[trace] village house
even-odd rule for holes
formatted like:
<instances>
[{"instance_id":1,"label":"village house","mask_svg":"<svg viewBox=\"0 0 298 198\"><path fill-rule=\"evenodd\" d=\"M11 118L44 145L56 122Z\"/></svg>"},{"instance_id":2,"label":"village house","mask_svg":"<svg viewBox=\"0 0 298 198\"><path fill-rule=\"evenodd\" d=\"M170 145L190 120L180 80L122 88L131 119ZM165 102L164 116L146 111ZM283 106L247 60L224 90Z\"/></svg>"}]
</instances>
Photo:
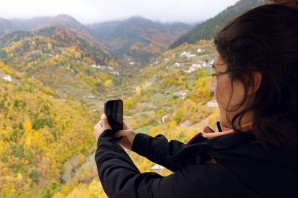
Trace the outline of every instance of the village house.
<instances>
[{"instance_id":1,"label":"village house","mask_svg":"<svg viewBox=\"0 0 298 198\"><path fill-rule=\"evenodd\" d=\"M181 99L185 99L187 95L187 93L190 91L188 90L180 90L180 91L175 93L174 95L180 98Z\"/></svg>"},{"instance_id":2,"label":"village house","mask_svg":"<svg viewBox=\"0 0 298 198\"><path fill-rule=\"evenodd\" d=\"M9 75L1 75L1 78L4 80L11 82L12 81L12 77Z\"/></svg>"},{"instance_id":3,"label":"village house","mask_svg":"<svg viewBox=\"0 0 298 198\"><path fill-rule=\"evenodd\" d=\"M173 64L177 67L180 67L180 63L177 62Z\"/></svg>"},{"instance_id":4,"label":"village house","mask_svg":"<svg viewBox=\"0 0 298 198\"><path fill-rule=\"evenodd\" d=\"M202 68L202 65L200 64L192 64L189 69L184 72L187 73L191 73L197 70Z\"/></svg>"},{"instance_id":5,"label":"village house","mask_svg":"<svg viewBox=\"0 0 298 198\"><path fill-rule=\"evenodd\" d=\"M117 71L114 71L114 68L109 66L106 66L102 65L104 66L93 64L90 66L96 69L99 69L103 71L106 70L108 70L109 73L113 75L119 76L121 74Z\"/></svg>"},{"instance_id":6,"label":"village house","mask_svg":"<svg viewBox=\"0 0 298 198\"><path fill-rule=\"evenodd\" d=\"M196 57L196 54L191 54L191 52L183 51L180 55L180 57L185 56L185 57L190 58Z\"/></svg>"}]
</instances>

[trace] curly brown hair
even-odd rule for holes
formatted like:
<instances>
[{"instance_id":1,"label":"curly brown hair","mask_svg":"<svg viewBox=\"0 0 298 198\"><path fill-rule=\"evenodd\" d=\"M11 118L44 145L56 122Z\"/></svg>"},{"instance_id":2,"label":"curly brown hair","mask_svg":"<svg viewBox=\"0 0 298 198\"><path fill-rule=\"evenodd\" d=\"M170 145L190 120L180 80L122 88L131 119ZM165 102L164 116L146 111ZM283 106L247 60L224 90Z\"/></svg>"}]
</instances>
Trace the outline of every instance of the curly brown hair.
<instances>
[{"instance_id":1,"label":"curly brown hair","mask_svg":"<svg viewBox=\"0 0 298 198\"><path fill-rule=\"evenodd\" d=\"M264 145L276 144L293 145L298 144L298 131L297 127L298 121L298 25L298 8L275 4L271 4L257 7L245 13L229 23L218 33L214 40L216 48L219 53L227 65L227 70L232 80L239 80L243 85L246 90L254 83L253 76L253 72L260 72L262 75L262 82L259 89L256 94L253 104L249 107L236 115L230 122L235 130L236 122L240 123L243 116L248 112L252 110L254 113L253 132L260 143ZM243 100L240 104L245 102L247 96L244 96Z\"/></svg>"}]
</instances>

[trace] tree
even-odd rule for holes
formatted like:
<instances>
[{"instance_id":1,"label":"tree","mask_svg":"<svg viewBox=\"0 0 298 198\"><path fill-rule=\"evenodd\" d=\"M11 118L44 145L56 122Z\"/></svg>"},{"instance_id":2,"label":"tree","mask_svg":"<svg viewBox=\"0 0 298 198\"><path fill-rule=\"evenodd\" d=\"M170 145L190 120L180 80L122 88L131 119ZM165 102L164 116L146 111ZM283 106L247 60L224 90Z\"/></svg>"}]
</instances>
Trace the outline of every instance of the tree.
<instances>
[{"instance_id":1,"label":"tree","mask_svg":"<svg viewBox=\"0 0 298 198\"><path fill-rule=\"evenodd\" d=\"M49 50L53 50L51 49L53 48L51 43L48 43L47 45L47 49Z\"/></svg>"},{"instance_id":2,"label":"tree","mask_svg":"<svg viewBox=\"0 0 298 198\"><path fill-rule=\"evenodd\" d=\"M32 125L30 120L28 119L26 119L23 125L24 129L26 134L30 134L32 130Z\"/></svg>"},{"instance_id":3,"label":"tree","mask_svg":"<svg viewBox=\"0 0 298 198\"><path fill-rule=\"evenodd\" d=\"M107 79L104 83L104 87L106 88L109 88L113 86L113 82L110 78L108 81Z\"/></svg>"},{"instance_id":4,"label":"tree","mask_svg":"<svg viewBox=\"0 0 298 198\"><path fill-rule=\"evenodd\" d=\"M137 86L135 92L136 90L135 94L136 92L136 96L140 97L141 95L141 90L140 86Z\"/></svg>"}]
</instances>

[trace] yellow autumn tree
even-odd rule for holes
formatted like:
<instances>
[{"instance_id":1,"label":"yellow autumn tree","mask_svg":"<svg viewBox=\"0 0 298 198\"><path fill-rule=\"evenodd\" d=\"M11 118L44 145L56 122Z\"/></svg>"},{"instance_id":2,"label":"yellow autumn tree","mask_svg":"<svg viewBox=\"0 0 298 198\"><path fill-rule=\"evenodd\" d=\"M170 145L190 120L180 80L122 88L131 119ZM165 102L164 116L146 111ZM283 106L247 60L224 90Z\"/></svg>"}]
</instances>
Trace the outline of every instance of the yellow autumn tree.
<instances>
[{"instance_id":1,"label":"yellow autumn tree","mask_svg":"<svg viewBox=\"0 0 298 198\"><path fill-rule=\"evenodd\" d=\"M141 90L140 86L137 86L135 91L136 95L136 96L140 97L141 95Z\"/></svg>"},{"instance_id":2,"label":"yellow autumn tree","mask_svg":"<svg viewBox=\"0 0 298 198\"><path fill-rule=\"evenodd\" d=\"M27 118L24 122L23 126L26 134L30 134L32 130L32 125L30 120L28 119Z\"/></svg>"},{"instance_id":3,"label":"yellow autumn tree","mask_svg":"<svg viewBox=\"0 0 298 198\"><path fill-rule=\"evenodd\" d=\"M116 60L117 59L110 59L107 64L109 66L114 67L118 66L118 64Z\"/></svg>"},{"instance_id":4,"label":"yellow autumn tree","mask_svg":"<svg viewBox=\"0 0 298 198\"><path fill-rule=\"evenodd\" d=\"M104 83L104 86L106 89L112 87L113 86L113 82L110 78L108 81L107 79Z\"/></svg>"},{"instance_id":5,"label":"yellow autumn tree","mask_svg":"<svg viewBox=\"0 0 298 198\"><path fill-rule=\"evenodd\" d=\"M75 56L74 54L75 59L81 59L81 53L79 52L75 52Z\"/></svg>"},{"instance_id":6,"label":"yellow autumn tree","mask_svg":"<svg viewBox=\"0 0 298 198\"><path fill-rule=\"evenodd\" d=\"M30 49L31 51L35 50L36 46L36 42L35 41L31 41Z\"/></svg>"},{"instance_id":7,"label":"yellow autumn tree","mask_svg":"<svg viewBox=\"0 0 298 198\"><path fill-rule=\"evenodd\" d=\"M52 44L50 43L47 44L47 49L50 50L52 50Z\"/></svg>"},{"instance_id":8,"label":"yellow autumn tree","mask_svg":"<svg viewBox=\"0 0 298 198\"><path fill-rule=\"evenodd\" d=\"M30 120L28 119L26 119L23 124L23 127L25 131L26 136L25 134L24 144L28 146L31 146L32 144L32 125Z\"/></svg>"}]
</instances>

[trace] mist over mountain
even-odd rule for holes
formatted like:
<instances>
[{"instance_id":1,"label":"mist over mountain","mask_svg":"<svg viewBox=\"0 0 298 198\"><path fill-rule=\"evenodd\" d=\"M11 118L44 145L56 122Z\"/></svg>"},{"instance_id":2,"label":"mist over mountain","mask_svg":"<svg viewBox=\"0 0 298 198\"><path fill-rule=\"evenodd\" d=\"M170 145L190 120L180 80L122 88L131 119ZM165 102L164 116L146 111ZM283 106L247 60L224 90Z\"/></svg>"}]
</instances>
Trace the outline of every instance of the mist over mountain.
<instances>
[{"instance_id":1,"label":"mist over mountain","mask_svg":"<svg viewBox=\"0 0 298 198\"><path fill-rule=\"evenodd\" d=\"M206 21L195 26L192 30L178 38L176 41L171 44L170 48L175 48L179 46L184 43L195 43L199 40L205 40L212 39L215 35L221 28L226 23L237 16L238 16L242 13L257 6L260 1L261 0L240 0L234 5L227 8L214 17L209 19Z\"/></svg>"},{"instance_id":2,"label":"mist over mountain","mask_svg":"<svg viewBox=\"0 0 298 198\"><path fill-rule=\"evenodd\" d=\"M12 19L11 22L12 23L19 29L17 30L30 31L36 30L42 28L42 25L44 28L44 26L47 22L47 21L51 20L52 17L34 17L36 18L26 19Z\"/></svg>"},{"instance_id":3,"label":"mist over mountain","mask_svg":"<svg viewBox=\"0 0 298 198\"><path fill-rule=\"evenodd\" d=\"M95 37L104 42L108 49L111 54L116 57L125 61L125 59L132 59L137 65L141 65L143 66L149 63L150 59L159 55L165 50L167 49L169 45L181 35L185 33L190 30L192 26L188 24L182 23L178 23L164 24L159 22L155 22L141 17L133 17L123 21L114 21L110 22L100 23L89 25L87 27L90 33Z\"/></svg>"},{"instance_id":4,"label":"mist over mountain","mask_svg":"<svg viewBox=\"0 0 298 198\"><path fill-rule=\"evenodd\" d=\"M191 29L192 25L181 23L164 23L156 22L140 17L133 17L129 19L121 21L114 21L101 23L97 23L89 25L84 25L80 23L72 17L67 15L59 15L55 17L38 17L30 19L23 19L5 20L4 18L0 24L0 36L13 31L34 31L48 27L62 27L70 30L87 41L92 45L99 45L104 50L109 51L110 54L117 57L123 65L128 65L133 63L135 67L148 65L151 59L157 57L165 50L179 37Z\"/></svg>"},{"instance_id":5,"label":"mist over mountain","mask_svg":"<svg viewBox=\"0 0 298 198\"><path fill-rule=\"evenodd\" d=\"M51 17L37 17L30 19L17 19L11 20L11 23L20 30L25 31L33 31L48 27L62 27L70 30L74 32L79 36L83 38L89 42L92 43L101 45L102 49L104 46L101 42L90 35L85 26L79 22L74 18L68 15L57 15L59 16Z\"/></svg>"},{"instance_id":6,"label":"mist over mountain","mask_svg":"<svg viewBox=\"0 0 298 198\"><path fill-rule=\"evenodd\" d=\"M0 19L0 38L2 34L3 35L4 35L13 31L16 31L17 29L13 23L5 19L1 18Z\"/></svg>"}]
</instances>

